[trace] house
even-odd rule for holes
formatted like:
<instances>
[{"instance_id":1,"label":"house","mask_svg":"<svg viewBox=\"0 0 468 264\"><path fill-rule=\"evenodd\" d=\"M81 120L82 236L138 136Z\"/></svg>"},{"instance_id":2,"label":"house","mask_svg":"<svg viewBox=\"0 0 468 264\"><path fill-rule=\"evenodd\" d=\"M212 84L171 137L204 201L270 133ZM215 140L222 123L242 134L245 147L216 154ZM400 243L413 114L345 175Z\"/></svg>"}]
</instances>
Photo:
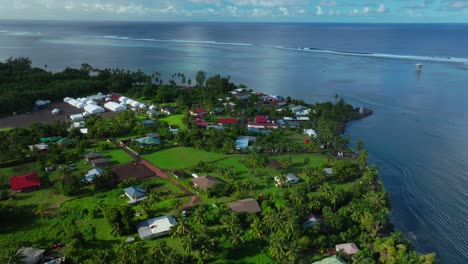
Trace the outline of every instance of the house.
<instances>
[{"instance_id":1,"label":"house","mask_svg":"<svg viewBox=\"0 0 468 264\"><path fill-rule=\"evenodd\" d=\"M159 114L156 110L150 109L146 111L146 114L151 117L158 117L159 115Z\"/></svg>"},{"instance_id":2,"label":"house","mask_svg":"<svg viewBox=\"0 0 468 264\"><path fill-rule=\"evenodd\" d=\"M256 137L250 136L239 136L236 141L236 148L240 150L241 149L243 150L248 148L250 143L251 142L256 141Z\"/></svg>"},{"instance_id":3,"label":"house","mask_svg":"<svg viewBox=\"0 0 468 264\"><path fill-rule=\"evenodd\" d=\"M228 204L232 211L236 212L240 212L255 213L261 212L261 209L258 203L255 199L251 198L246 198L248 199L239 200Z\"/></svg>"},{"instance_id":4,"label":"house","mask_svg":"<svg viewBox=\"0 0 468 264\"><path fill-rule=\"evenodd\" d=\"M285 182L288 184L294 184L300 181L300 178L299 178L295 175L291 173L288 173L286 176ZM281 176L277 176L273 179L276 181L276 185L279 186L283 185L283 183L280 177Z\"/></svg>"},{"instance_id":5,"label":"house","mask_svg":"<svg viewBox=\"0 0 468 264\"><path fill-rule=\"evenodd\" d=\"M165 107L161 107L161 111L166 114L169 115L174 114L175 112L175 108L170 106L163 106Z\"/></svg>"},{"instance_id":6,"label":"house","mask_svg":"<svg viewBox=\"0 0 468 264\"><path fill-rule=\"evenodd\" d=\"M194 110L191 110L189 111L191 115L196 116L204 115L208 114L208 111L206 109L202 108L198 108Z\"/></svg>"},{"instance_id":7,"label":"house","mask_svg":"<svg viewBox=\"0 0 468 264\"><path fill-rule=\"evenodd\" d=\"M48 150L48 146L50 145L44 143L41 143L37 144L28 146L31 151L33 151L35 149L42 150L40 151L44 150Z\"/></svg>"},{"instance_id":8,"label":"house","mask_svg":"<svg viewBox=\"0 0 468 264\"><path fill-rule=\"evenodd\" d=\"M56 136L54 137L48 137L40 138L40 142L43 143L48 143L55 142L63 138L60 136Z\"/></svg>"},{"instance_id":9,"label":"house","mask_svg":"<svg viewBox=\"0 0 468 264\"><path fill-rule=\"evenodd\" d=\"M142 240L148 240L170 234L171 228L177 223L175 219L170 216L162 216L155 218L149 219L139 223L136 227L139 235Z\"/></svg>"},{"instance_id":10,"label":"house","mask_svg":"<svg viewBox=\"0 0 468 264\"><path fill-rule=\"evenodd\" d=\"M91 153L84 155L84 158L88 161L90 161L94 159L101 158L102 158L102 154L100 153Z\"/></svg>"},{"instance_id":11,"label":"house","mask_svg":"<svg viewBox=\"0 0 468 264\"><path fill-rule=\"evenodd\" d=\"M179 131L179 129L175 128L170 128L169 131L170 132L174 135L177 135Z\"/></svg>"},{"instance_id":12,"label":"house","mask_svg":"<svg viewBox=\"0 0 468 264\"><path fill-rule=\"evenodd\" d=\"M218 179L210 176L209 175L205 175L205 176L198 177L192 180L192 184L196 187L206 190L211 189L215 184L220 183L221 183L221 180Z\"/></svg>"},{"instance_id":13,"label":"house","mask_svg":"<svg viewBox=\"0 0 468 264\"><path fill-rule=\"evenodd\" d=\"M150 126L154 125L154 120L148 119L146 120L142 120L141 122L146 126Z\"/></svg>"},{"instance_id":14,"label":"house","mask_svg":"<svg viewBox=\"0 0 468 264\"><path fill-rule=\"evenodd\" d=\"M320 219L316 217L316 216L312 214L313 215L309 215L303 225L305 227L303 228L308 228L312 226L320 221Z\"/></svg>"},{"instance_id":15,"label":"house","mask_svg":"<svg viewBox=\"0 0 468 264\"><path fill-rule=\"evenodd\" d=\"M268 129L275 129L279 128L279 125L276 123L263 123L249 122L248 124L248 128Z\"/></svg>"},{"instance_id":16,"label":"house","mask_svg":"<svg viewBox=\"0 0 468 264\"><path fill-rule=\"evenodd\" d=\"M308 137L317 137L317 133L316 132L314 129L304 129L303 132L303 134L306 134L310 136Z\"/></svg>"},{"instance_id":17,"label":"house","mask_svg":"<svg viewBox=\"0 0 468 264\"><path fill-rule=\"evenodd\" d=\"M323 171L325 172L326 176L333 176L333 168L329 167L330 168L325 168Z\"/></svg>"},{"instance_id":18,"label":"house","mask_svg":"<svg viewBox=\"0 0 468 264\"><path fill-rule=\"evenodd\" d=\"M196 119L194 122L200 127L206 127L210 124L208 122L200 120L201 119Z\"/></svg>"},{"instance_id":19,"label":"house","mask_svg":"<svg viewBox=\"0 0 468 264\"><path fill-rule=\"evenodd\" d=\"M104 158L96 158L98 159L93 159L88 162L94 167L107 166L108 164L108 159Z\"/></svg>"},{"instance_id":20,"label":"house","mask_svg":"<svg viewBox=\"0 0 468 264\"><path fill-rule=\"evenodd\" d=\"M160 135L157 133L148 133L144 135L146 136L144 137L156 138L160 138Z\"/></svg>"},{"instance_id":21,"label":"house","mask_svg":"<svg viewBox=\"0 0 468 264\"><path fill-rule=\"evenodd\" d=\"M85 122L83 121L76 121L78 122L73 122L70 126L71 129L78 128L84 128L85 126Z\"/></svg>"},{"instance_id":22,"label":"house","mask_svg":"<svg viewBox=\"0 0 468 264\"><path fill-rule=\"evenodd\" d=\"M238 119L236 118L219 118L217 121L218 125L225 125L232 124L236 124L238 123Z\"/></svg>"},{"instance_id":23,"label":"house","mask_svg":"<svg viewBox=\"0 0 468 264\"><path fill-rule=\"evenodd\" d=\"M332 256L328 257L319 261L313 262L313 264L345 264L347 263L340 258L341 257L335 256Z\"/></svg>"},{"instance_id":24,"label":"house","mask_svg":"<svg viewBox=\"0 0 468 264\"><path fill-rule=\"evenodd\" d=\"M347 243L343 244L339 244L335 245L336 252L337 252L341 251L347 255L352 257L353 256L359 251L359 248L353 243Z\"/></svg>"},{"instance_id":25,"label":"house","mask_svg":"<svg viewBox=\"0 0 468 264\"><path fill-rule=\"evenodd\" d=\"M130 199L129 203L135 203L139 201L143 200L147 198L145 189L140 187L127 187L129 188L125 188L124 191L125 195Z\"/></svg>"},{"instance_id":26,"label":"house","mask_svg":"<svg viewBox=\"0 0 468 264\"><path fill-rule=\"evenodd\" d=\"M57 144L62 146L65 145L69 145L73 143L74 142L73 139L65 138L61 138L63 139L60 139L56 142Z\"/></svg>"},{"instance_id":27,"label":"house","mask_svg":"<svg viewBox=\"0 0 468 264\"><path fill-rule=\"evenodd\" d=\"M18 252L18 255L22 256L22 262L26 264L31 264L42 263L41 261L43 257L45 250L41 249L34 248L30 247L21 247Z\"/></svg>"},{"instance_id":28,"label":"house","mask_svg":"<svg viewBox=\"0 0 468 264\"><path fill-rule=\"evenodd\" d=\"M91 170L86 174L85 173L83 180L82 178L82 182L88 183L92 183L93 182L95 177L101 175L103 171L101 168L95 168Z\"/></svg>"},{"instance_id":29,"label":"house","mask_svg":"<svg viewBox=\"0 0 468 264\"><path fill-rule=\"evenodd\" d=\"M11 190L14 192L21 192L26 190L30 190L38 188L41 186L41 182L39 176L34 171L33 173L29 173L24 175L16 176L10 178Z\"/></svg>"},{"instance_id":30,"label":"house","mask_svg":"<svg viewBox=\"0 0 468 264\"><path fill-rule=\"evenodd\" d=\"M299 106L293 106L289 107L290 110L295 113L302 111L306 109L307 108L301 105L297 105Z\"/></svg>"},{"instance_id":31,"label":"house","mask_svg":"<svg viewBox=\"0 0 468 264\"><path fill-rule=\"evenodd\" d=\"M286 124L288 127L293 128L298 128L300 127L300 123L297 121L287 121Z\"/></svg>"},{"instance_id":32,"label":"house","mask_svg":"<svg viewBox=\"0 0 468 264\"><path fill-rule=\"evenodd\" d=\"M268 123L268 118L266 116L260 115L258 115L255 117L256 123Z\"/></svg>"}]
</instances>

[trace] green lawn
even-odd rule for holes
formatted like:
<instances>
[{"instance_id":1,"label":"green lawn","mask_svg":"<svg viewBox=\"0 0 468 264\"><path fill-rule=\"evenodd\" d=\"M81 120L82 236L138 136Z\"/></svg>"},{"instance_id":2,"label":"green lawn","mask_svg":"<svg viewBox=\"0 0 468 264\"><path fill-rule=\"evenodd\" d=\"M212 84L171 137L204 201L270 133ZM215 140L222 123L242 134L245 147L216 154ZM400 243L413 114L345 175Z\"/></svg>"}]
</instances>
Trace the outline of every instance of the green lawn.
<instances>
[{"instance_id":1,"label":"green lawn","mask_svg":"<svg viewBox=\"0 0 468 264\"><path fill-rule=\"evenodd\" d=\"M180 114L176 115L171 115L160 118L159 120L164 121L166 121L169 125L174 126L176 126L180 128L181 129L186 129L186 128L185 124L183 124L182 120L184 116L183 114Z\"/></svg>"},{"instance_id":2,"label":"green lawn","mask_svg":"<svg viewBox=\"0 0 468 264\"><path fill-rule=\"evenodd\" d=\"M133 161L133 158L120 148L117 147L112 144L112 146L109 150L101 151L97 148L100 143L106 141L100 141L102 142L95 143L91 149L88 149L89 152L98 152L102 153L103 157L109 159L110 163L114 165L119 164L124 164Z\"/></svg>"},{"instance_id":3,"label":"green lawn","mask_svg":"<svg viewBox=\"0 0 468 264\"><path fill-rule=\"evenodd\" d=\"M208 152L187 147L176 147L167 149L157 152L152 153L147 155L143 155L144 158L155 165L163 169L180 169L193 167L197 165L200 161L209 162L221 159L227 157L227 155L212 152Z\"/></svg>"}]
</instances>

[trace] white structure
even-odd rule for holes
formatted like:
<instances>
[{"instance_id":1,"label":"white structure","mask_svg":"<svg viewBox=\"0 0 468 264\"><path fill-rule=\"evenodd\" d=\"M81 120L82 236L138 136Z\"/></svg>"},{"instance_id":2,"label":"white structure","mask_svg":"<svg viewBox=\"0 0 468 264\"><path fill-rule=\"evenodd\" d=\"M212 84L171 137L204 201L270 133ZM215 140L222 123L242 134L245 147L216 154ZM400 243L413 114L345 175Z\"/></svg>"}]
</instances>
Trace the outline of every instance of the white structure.
<instances>
[{"instance_id":1,"label":"white structure","mask_svg":"<svg viewBox=\"0 0 468 264\"><path fill-rule=\"evenodd\" d=\"M115 102L106 102L108 103L104 104L104 107L109 110L115 112L125 111L128 108L124 106Z\"/></svg>"},{"instance_id":2,"label":"white structure","mask_svg":"<svg viewBox=\"0 0 468 264\"><path fill-rule=\"evenodd\" d=\"M88 128L81 128L80 131L80 133L84 134L88 134Z\"/></svg>"},{"instance_id":3,"label":"white structure","mask_svg":"<svg viewBox=\"0 0 468 264\"><path fill-rule=\"evenodd\" d=\"M96 105L91 105L89 104L84 107L85 111L90 113L92 114L96 114L105 112L104 108L101 107Z\"/></svg>"},{"instance_id":4,"label":"white structure","mask_svg":"<svg viewBox=\"0 0 468 264\"><path fill-rule=\"evenodd\" d=\"M136 101L132 100L130 104L131 106L137 108L135 107L140 107L141 105L142 104Z\"/></svg>"},{"instance_id":5,"label":"white structure","mask_svg":"<svg viewBox=\"0 0 468 264\"><path fill-rule=\"evenodd\" d=\"M317 137L317 134L315 130L311 129L305 129L304 128L303 133L309 135L309 137Z\"/></svg>"},{"instance_id":6,"label":"white structure","mask_svg":"<svg viewBox=\"0 0 468 264\"><path fill-rule=\"evenodd\" d=\"M127 97L123 96L122 95L119 99L119 102L124 103L126 103L129 99Z\"/></svg>"},{"instance_id":7,"label":"white structure","mask_svg":"<svg viewBox=\"0 0 468 264\"><path fill-rule=\"evenodd\" d=\"M89 117L93 114L90 113L85 111L85 112L82 113L83 117Z\"/></svg>"},{"instance_id":8,"label":"white structure","mask_svg":"<svg viewBox=\"0 0 468 264\"><path fill-rule=\"evenodd\" d=\"M326 168L323 170L327 176L332 176L333 174L333 168L329 167L331 168Z\"/></svg>"},{"instance_id":9,"label":"white structure","mask_svg":"<svg viewBox=\"0 0 468 264\"><path fill-rule=\"evenodd\" d=\"M85 122L83 121L79 121L77 122L73 122L70 127L71 129L78 128L84 128L85 126Z\"/></svg>"},{"instance_id":10,"label":"white structure","mask_svg":"<svg viewBox=\"0 0 468 264\"><path fill-rule=\"evenodd\" d=\"M83 109L85 108L86 104L82 102L78 101L77 101L75 105L74 105L76 108Z\"/></svg>"},{"instance_id":11,"label":"white structure","mask_svg":"<svg viewBox=\"0 0 468 264\"><path fill-rule=\"evenodd\" d=\"M70 119L75 122L78 121L80 121L84 119L83 115L81 114L73 114L75 115L70 115Z\"/></svg>"},{"instance_id":12,"label":"white structure","mask_svg":"<svg viewBox=\"0 0 468 264\"><path fill-rule=\"evenodd\" d=\"M300 178L299 178L295 175L291 173L288 173L286 176L285 182L288 184L294 184L300 181ZM274 178L277 184L275 185L279 186L283 185L281 178L278 176L277 176Z\"/></svg>"},{"instance_id":13,"label":"white structure","mask_svg":"<svg viewBox=\"0 0 468 264\"><path fill-rule=\"evenodd\" d=\"M163 216L154 218L141 222L137 224L137 228L139 235L142 240L148 240L166 235L170 233L171 227L177 223L173 217L169 216Z\"/></svg>"},{"instance_id":14,"label":"white structure","mask_svg":"<svg viewBox=\"0 0 468 264\"><path fill-rule=\"evenodd\" d=\"M35 150L33 149L44 150L48 150L49 145L44 143L41 143L37 144L28 146L31 151Z\"/></svg>"},{"instance_id":15,"label":"white structure","mask_svg":"<svg viewBox=\"0 0 468 264\"><path fill-rule=\"evenodd\" d=\"M336 252L342 251L344 253L349 256L352 256L356 254L359 250L359 248L353 243L344 243L346 244L341 244L335 245Z\"/></svg>"},{"instance_id":16,"label":"white structure","mask_svg":"<svg viewBox=\"0 0 468 264\"><path fill-rule=\"evenodd\" d=\"M54 115L58 115L60 112L61 111L57 108L54 109L50 112Z\"/></svg>"},{"instance_id":17,"label":"white structure","mask_svg":"<svg viewBox=\"0 0 468 264\"><path fill-rule=\"evenodd\" d=\"M92 100L88 100L87 102L86 100L86 104L91 105L97 105L97 102L96 102Z\"/></svg>"}]
</instances>

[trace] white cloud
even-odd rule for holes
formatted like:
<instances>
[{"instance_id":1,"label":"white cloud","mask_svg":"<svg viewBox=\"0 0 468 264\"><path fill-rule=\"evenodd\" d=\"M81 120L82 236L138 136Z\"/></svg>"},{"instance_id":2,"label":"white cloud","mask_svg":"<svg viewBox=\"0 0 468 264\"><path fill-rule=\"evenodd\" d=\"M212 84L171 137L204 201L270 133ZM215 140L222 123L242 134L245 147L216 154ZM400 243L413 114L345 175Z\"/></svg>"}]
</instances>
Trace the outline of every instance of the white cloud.
<instances>
[{"instance_id":1,"label":"white cloud","mask_svg":"<svg viewBox=\"0 0 468 264\"><path fill-rule=\"evenodd\" d=\"M453 8L460 9L468 8L468 1L466 0L454 0L456 1L452 1L449 3L449 7Z\"/></svg>"},{"instance_id":2,"label":"white cloud","mask_svg":"<svg viewBox=\"0 0 468 264\"><path fill-rule=\"evenodd\" d=\"M296 13L300 15L306 14L306 10L304 9L299 9L299 11L298 9Z\"/></svg>"},{"instance_id":3,"label":"white cloud","mask_svg":"<svg viewBox=\"0 0 468 264\"><path fill-rule=\"evenodd\" d=\"M279 7L279 10L282 16L289 16L289 12L287 8L283 7Z\"/></svg>"},{"instance_id":4,"label":"white cloud","mask_svg":"<svg viewBox=\"0 0 468 264\"><path fill-rule=\"evenodd\" d=\"M364 6L366 7L363 7L362 12L362 14L366 14L370 13L370 8L368 6Z\"/></svg>"},{"instance_id":5,"label":"white cloud","mask_svg":"<svg viewBox=\"0 0 468 264\"><path fill-rule=\"evenodd\" d=\"M229 15L234 16L240 16L240 14L238 12L238 8L235 6L229 6L225 8L225 12Z\"/></svg>"},{"instance_id":6,"label":"white cloud","mask_svg":"<svg viewBox=\"0 0 468 264\"><path fill-rule=\"evenodd\" d=\"M258 8L254 8L256 9L251 10L250 15L256 17L268 16L271 15L271 11L269 10Z\"/></svg>"},{"instance_id":7,"label":"white cloud","mask_svg":"<svg viewBox=\"0 0 468 264\"><path fill-rule=\"evenodd\" d=\"M220 1L218 0L189 0L187 1L193 3L198 4L219 5L220 3Z\"/></svg>"},{"instance_id":8,"label":"white cloud","mask_svg":"<svg viewBox=\"0 0 468 264\"><path fill-rule=\"evenodd\" d=\"M385 4L380 4L376 10L377 13L385 13L387 10L384 5Z\"/></svg>"},{"instance_id":9,"label":"white cloud","mask_svg":"<svg viewBox=\"0 0 468 264\"><path fill-rule=\"evenodd\" d=\"M316 15L319 16L323 15L324 13L320 5L319 5L317 6L316 7Z\"/></svg>"},{"instance_id":10,"label":"white cloud","mask_svg":"<svg viewBox=\"0 0 468 264\"><path fill-rule=\"evenodd\" d=\"M268 8L286 6L300 6L307 5L309 1L305 0L227 0L234 5L239 6L248 6L259 7Z\"/></svg>"},{"instance_id":11,"label":"white cloud","mask_svg":"<svg viewBox=\"0 0 468 264\"><path fill-rule=\"evenodd\" d=\"M320 6L332 7L337 5L336 1L334 0L321 0L320 2Z\"/></svg>"}]
</instances>

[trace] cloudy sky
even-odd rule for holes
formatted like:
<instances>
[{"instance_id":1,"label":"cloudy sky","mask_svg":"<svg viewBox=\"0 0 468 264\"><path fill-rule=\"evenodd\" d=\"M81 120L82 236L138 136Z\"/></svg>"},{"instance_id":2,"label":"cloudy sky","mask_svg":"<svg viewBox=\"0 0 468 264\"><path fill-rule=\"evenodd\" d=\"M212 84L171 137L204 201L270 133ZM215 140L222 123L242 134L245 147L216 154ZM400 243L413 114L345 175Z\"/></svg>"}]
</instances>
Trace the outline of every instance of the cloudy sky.
<instances>
[{"instance_id":1,"label":"cloudy sky","mask_svg":"<svg viewBox=\"0 0 468 264\"><path fill-rule=\"evenodd\" d=\"M142 20L165 21L274 21L307 22L468 22L468 0L308 0L0 0L0 19L9 19L88 20Z\"/></svg>"}]
</instances>

